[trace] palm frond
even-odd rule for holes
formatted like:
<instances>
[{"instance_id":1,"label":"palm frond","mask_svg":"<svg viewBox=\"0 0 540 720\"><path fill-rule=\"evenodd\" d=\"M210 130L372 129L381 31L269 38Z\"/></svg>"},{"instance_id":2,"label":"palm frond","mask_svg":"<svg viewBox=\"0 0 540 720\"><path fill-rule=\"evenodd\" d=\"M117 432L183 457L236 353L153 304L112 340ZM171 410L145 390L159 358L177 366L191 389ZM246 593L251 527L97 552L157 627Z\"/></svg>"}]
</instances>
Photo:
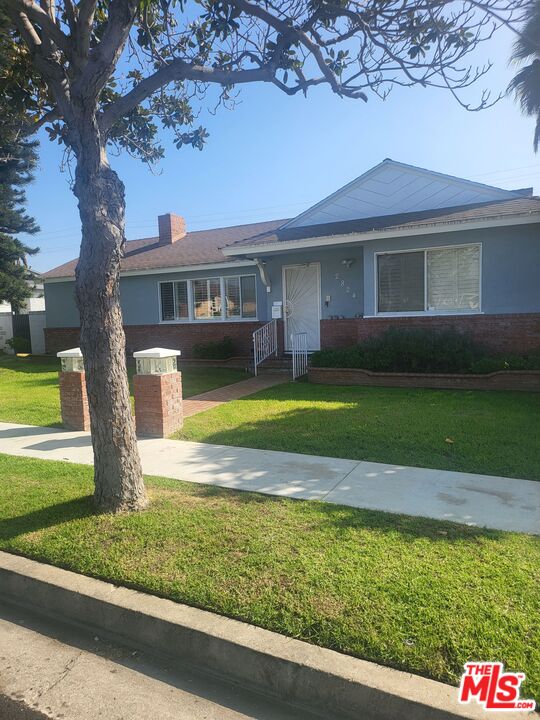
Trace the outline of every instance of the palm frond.
<instances>
[{"instance_id":1,"label":"palm frond","mask_svg":"<svg viewBox=\"0 0 540 720\"><path fill-rule=\"evenodd\" d=\"M516 41L514 42L511 60L518 63L534 56L540 57L540 0L537 0L530 8L530 15Z\"/></svg>"},{"instance_id":2,"label":"palm frond","mask_svg":"<svg viewBox=\"0 0 540 720\"><path fill-rule=\"evenodd\" d=\"M515 94L523 113L527 115L536 115L540 110L540 59L535 59L531 64L521 69L514 77L508 85L508 92Z\"/></svg>"}]
</instances>

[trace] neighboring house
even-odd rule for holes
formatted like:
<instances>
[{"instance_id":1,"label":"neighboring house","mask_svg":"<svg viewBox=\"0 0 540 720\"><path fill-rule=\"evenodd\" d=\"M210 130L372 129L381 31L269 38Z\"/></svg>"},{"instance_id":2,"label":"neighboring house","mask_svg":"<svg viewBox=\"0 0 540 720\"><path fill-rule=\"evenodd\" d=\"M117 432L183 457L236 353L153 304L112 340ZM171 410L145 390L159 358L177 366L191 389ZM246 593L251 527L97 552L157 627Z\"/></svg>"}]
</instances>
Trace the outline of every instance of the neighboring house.
<instances>
[{"instance_id":1,"label":"neighboring house","mask_svg":"<svg viewBox=\"0 0 540 720\"><path fill-rule=\"evenodd\" d=\"M186 233L183 219L174 215L159 216L159 237L127 242L121 266L120 291L128 351L155 346L178 348L189 359L194 344L229 336L235 339L240 355L250 355L253 331L277 317L281 349L289 350L291 333L307 332L309 349L350 345L389 327L441 327L451 325L470 332L495 351L523 352L540 347L540 198L532 197L532 188L510 191L386 160L293 219ZM74 298L75 260L45 273L47 351L53 352L78 344L79 319Z\"/></svg>"},{"instance_id":2,"label":"neighboring house","mask_svg":"<svg viewBox=\"0 0 540 720\"><path fill-rule=\"evenodd\" d=\"M0 351L12 352L6 342L14 336L22 336L31 341L32 352L40 354L45 352L44 334L45 320L45 305L44 290L42 282L37 282L32 287L32 295L26 301L19 313L14 313L10 304L6 302L0 302Z\"/></svg>"}]
</instances>

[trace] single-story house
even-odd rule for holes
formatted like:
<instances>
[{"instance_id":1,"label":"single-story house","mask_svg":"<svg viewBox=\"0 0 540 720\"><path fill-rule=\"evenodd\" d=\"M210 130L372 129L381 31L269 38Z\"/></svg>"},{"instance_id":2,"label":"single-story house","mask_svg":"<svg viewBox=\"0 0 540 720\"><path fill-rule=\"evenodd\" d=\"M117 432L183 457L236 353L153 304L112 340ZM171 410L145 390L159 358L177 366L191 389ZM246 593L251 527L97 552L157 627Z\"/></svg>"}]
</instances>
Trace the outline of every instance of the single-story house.
<instances>
[{"instance_id":1,"label":"single-story house","mask_svg":"<svg viewBox=\"0 0 540 720\"><path fill-rule=\"evenodd\" d=\"M236 342L239 355L251 355L253 331L276 319L281 350L290 350L292 334L306 331L309 350L354 344L389 327L455 327L471 333L495 351L524 352L540 348L540 198L532 196L532 188L511 191L431 171L387 159L295 218L189 232L182 217L170 214L159 216L159 236L127 242L121 265L120 291L128 352L155 346L180 349L184 358L190 358L194 344L230 337ZM79 319L74 297L74 276L77 259L45 273L46 323L46 348L52 353L78 344Z\"/></svg>"}]
</instances>

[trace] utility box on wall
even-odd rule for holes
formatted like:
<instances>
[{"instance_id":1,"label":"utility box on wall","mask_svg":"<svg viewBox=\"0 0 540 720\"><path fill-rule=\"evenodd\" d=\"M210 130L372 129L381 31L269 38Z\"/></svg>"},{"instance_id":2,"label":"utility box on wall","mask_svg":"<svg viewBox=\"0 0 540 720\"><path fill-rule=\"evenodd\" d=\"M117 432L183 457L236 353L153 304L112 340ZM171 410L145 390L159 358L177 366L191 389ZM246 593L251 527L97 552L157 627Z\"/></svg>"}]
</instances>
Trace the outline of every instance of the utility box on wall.
<instances>
[{"instance_id":1,"label":"utility box on wall","mask_svg":"<svg viewBox=\"0 0 540 720\"><path fill-rule=\"evenodd\" d=\"M271 309L272 315L272 319L281 319L282 317L282 302L274 302Z\"/></svg>"}]
</instances>

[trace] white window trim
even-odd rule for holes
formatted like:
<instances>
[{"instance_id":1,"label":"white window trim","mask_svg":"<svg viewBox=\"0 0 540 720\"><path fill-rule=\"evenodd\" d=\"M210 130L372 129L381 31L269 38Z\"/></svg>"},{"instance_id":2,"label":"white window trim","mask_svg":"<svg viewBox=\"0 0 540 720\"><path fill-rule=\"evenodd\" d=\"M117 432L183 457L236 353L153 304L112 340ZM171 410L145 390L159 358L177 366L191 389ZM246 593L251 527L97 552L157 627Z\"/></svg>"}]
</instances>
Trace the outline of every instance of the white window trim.
<instances>
[{"instance_id":1,"label":"white window trim","mask_svg":"<svg viewBox=\"0 0 540 720\"><path fill-rule=\"evenodd\" d=\"M363 317L411 317L434 316L475 315L484 314L482 308L483 265L482 242L480 242L446 245L438 245L427 247L382 251L378 251L374 253L374 314ZM426 255L428 251L433 250L455 249L466 247L479 247L479 309L430 310L395 312L378 312L378 256L383 255L408 253L417 252L423 252L424 256L424 307L427 308L427 295L428 291L427 284L427 266Z\"/></svg>"},{"instance_id":2,"label":"white window trim","mask_svg":"<svg viewBox=\"0 0 540 720\"><path fill-rule=\"evenodd\" d=\"M238 274L222 276L216 275L203 277L183 278L172 280L162 280L157 283L159 324L167 325L182 324L211 324L227 322L236 323L241 323L258 322L258 298L257 277L255 273L242 273ZM255 316L250 318L236 317L226 317L226 302L222 302L222 311L220 317L210 318L195 318L193 311L193 288L192 283L199 280L206 281L219 278L222 298L225 298L225 279L235 277L241 278L247 276L255 278L255 304L256 312ZM189 317L184 319L162 320L161 293L161 285L179 282L187 282L188 308ZM173 297L176 309L176 294L173 289Z\"/></svg>"}]
</instances>

